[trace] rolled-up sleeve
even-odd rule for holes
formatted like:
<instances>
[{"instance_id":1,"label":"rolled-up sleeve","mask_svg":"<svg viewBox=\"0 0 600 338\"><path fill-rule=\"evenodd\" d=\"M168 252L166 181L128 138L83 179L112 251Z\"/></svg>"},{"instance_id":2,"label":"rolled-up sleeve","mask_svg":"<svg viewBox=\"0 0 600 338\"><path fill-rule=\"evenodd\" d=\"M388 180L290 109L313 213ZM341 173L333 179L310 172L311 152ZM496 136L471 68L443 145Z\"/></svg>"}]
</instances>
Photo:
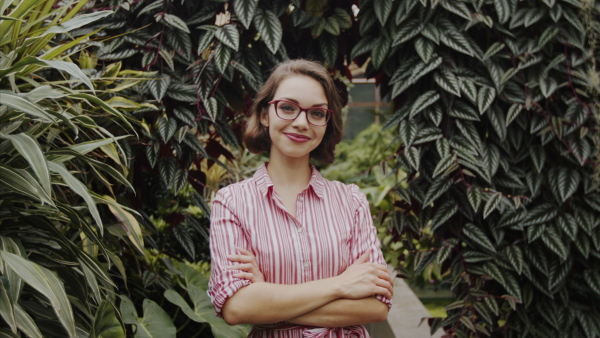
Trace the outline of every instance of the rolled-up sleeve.
<instances>
[{"instance_id":1,"label":"rolled-up sleeve","mask_svg":"<svg viewBox=\"0 0 600 338\"><path fill-rule=\"evenodd\" d=\"M232 211L233 201L228 193L227 189L221 189L217 194L212 204L210 231L211 273L209 284L208 294L215 308L216 315L222 318L222 309L226 301L236 292L241 288L252 283L247 280L234 277L233 275L240 272L240 270L227 270L226 267L235 264L227 260L227 256L236 254L236 248L241 248L250 249L239 220Z\"/></svg>"},{"instance_id":2,"label":"rolled-up sleeve","mask_svg":"<svg viewBox=\"0 0 600 338\"><path fill-rule=\"evenodd\" d=\"M351 189L352 197L355 208L354 223L353 221L352 252L353 260L357 259L363 254L368 251L370 252L369 262L386 265L381 249L381 244L377 234L377 230L373 223L369 205L367 198L359 189L357 185L350 185ZM381 295L377 295L376 298L391 307L391 299Z\"/></svg>"}]
</instances>

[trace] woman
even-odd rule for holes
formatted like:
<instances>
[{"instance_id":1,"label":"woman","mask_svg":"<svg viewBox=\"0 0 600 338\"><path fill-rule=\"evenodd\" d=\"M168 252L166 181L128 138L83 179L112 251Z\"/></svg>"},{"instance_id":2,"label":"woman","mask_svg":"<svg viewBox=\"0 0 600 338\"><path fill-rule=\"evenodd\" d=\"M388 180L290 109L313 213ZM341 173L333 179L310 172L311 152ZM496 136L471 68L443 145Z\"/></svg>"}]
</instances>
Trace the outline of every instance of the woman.
<instances>
[{"instance_id":1,"label":"woman","mask_svg":"<svg viewBox=\"0 0 600 338\"><path fill-rule=\"evenodd\" d=\"M212 268L208 292L218 315L232 325L242 323L255 324L249 337L369 337L362 324L385 320L391 303L392 283L384 262L366 198L356 186L325 180L309 162L310 158L323 162L331 162L336 144L341 140L341 103L332 79L324 67L316 62L304 60L289 60L278 65L255 98L244 137L248 149L256 154L269 150L269 162L262 165L251 178L221 189L214 200L211 221L211 246Z\"/></svg>"}]
</instances>

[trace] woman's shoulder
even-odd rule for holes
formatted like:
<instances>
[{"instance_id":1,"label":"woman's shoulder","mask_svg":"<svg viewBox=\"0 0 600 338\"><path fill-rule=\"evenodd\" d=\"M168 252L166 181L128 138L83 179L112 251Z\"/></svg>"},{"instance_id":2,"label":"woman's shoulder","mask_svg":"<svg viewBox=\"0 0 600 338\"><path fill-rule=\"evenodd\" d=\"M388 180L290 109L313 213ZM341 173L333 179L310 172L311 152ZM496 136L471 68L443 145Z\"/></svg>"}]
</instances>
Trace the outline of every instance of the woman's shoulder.
<instances>
[{"instance_id":1,"label":"woman's shoulder","mask_svg":"<svg viewBox=\"0 0 600 338\"><path fill-rule=\"evenodd\" d=\"M337 191L341 191L348 194L361 194L360 188L355 184L353 183L345 183L335 180L330 180L323 178L322 179L328 189L332 189Z\"/></svg>"},{"instance_id":2,"label":"woman's shoulder","mask_svg":"<svg viewBox=\"0 0 600 338\"><path fill-rule=\"evenodd\" d=\"M220 188L217 192L217 196L227 197L234 196L238 194L243 191L247 191L247 190L255 185L253 181L252 177L235 183L232 183L226 186Z\"/></svg>"}]
</instances>

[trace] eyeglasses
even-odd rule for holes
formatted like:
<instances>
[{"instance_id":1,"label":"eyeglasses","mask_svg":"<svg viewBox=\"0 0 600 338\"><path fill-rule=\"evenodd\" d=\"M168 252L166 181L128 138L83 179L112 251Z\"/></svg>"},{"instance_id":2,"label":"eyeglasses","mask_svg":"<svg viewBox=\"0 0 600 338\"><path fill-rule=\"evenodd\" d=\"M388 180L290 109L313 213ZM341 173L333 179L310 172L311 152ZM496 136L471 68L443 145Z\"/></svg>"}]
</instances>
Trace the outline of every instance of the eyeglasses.
<instances>
[{"instance_id":1,"label":"eyeglasses","mask_svg":"<svg viewBox=\"0 0 600 338\"><path fill-rule=\"evenodd\" d=\"M326 125L333 111L328 109L315 107L307 108L302 108L296 103L284 100L276 100L268 102L268 104L275 104L275 111L278 117L284 120L295 120L299 116L302 111L306 112L307 121L311 124L317 126L322 126Z\"/></svg>"}]
</instances>

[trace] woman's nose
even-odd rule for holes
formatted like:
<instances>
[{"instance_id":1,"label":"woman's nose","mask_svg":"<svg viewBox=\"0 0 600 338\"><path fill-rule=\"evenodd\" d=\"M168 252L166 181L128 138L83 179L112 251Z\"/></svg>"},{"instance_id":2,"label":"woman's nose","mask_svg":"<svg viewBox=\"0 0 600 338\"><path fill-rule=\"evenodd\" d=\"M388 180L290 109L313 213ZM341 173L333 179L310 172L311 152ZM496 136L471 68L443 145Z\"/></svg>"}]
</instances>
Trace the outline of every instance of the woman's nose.
<instances>
[{"instance_id":1,"label":"woman's nose","mask_svg":"<svg viewBox=\"0 0 600 338\"><path fill-rule=\"evenodd\" d=\"M301 111L297 117L294 120L292 124L294 126L308 128L309 122L308 124L307 115L307 111Z\"/></svg>"}]
</instances>

